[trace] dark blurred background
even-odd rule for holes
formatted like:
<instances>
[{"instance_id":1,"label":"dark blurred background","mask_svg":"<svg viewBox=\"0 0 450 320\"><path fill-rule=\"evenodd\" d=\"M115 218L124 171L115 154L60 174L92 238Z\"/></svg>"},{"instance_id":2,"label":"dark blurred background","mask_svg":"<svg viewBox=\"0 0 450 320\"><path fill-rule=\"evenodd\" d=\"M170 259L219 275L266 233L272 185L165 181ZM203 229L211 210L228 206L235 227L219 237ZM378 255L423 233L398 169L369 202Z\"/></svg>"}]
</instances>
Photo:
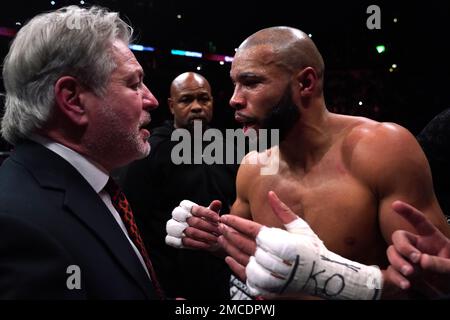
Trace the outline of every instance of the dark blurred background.
<instances>
[{"instance_id":1,"label":"dark blurred background","mask_svg":"<svg viewBox=\"0 0 450 320\"><path fill-rule=\"evenodd\" d=\"M195 71L204 75L211 83L215 99L215 110L214 125L220 128L234 128L233 112L227 104L233 90L229 77L230 63L198 58L171 55L171 49L187 50L211 54L233 56L235 48L248 36L261 28L279 25L296 27L311 35L322 54L326 63L325 90L327 106L332 111L345 114L365 116L376 120L397 122L416 134L440 111L450 106L450 72L448 35L450 19L450 3L446 1L320 1L283 0L269 1L235 1L117 0L91 1L48 0L44 1L15 0L2 2L0 13L0 56L2 61L15 32L35 14L71 4L82 6L99 5L118 11L135 29L137 37L134 43L154 47L155 51L134 51L146 73L145 82L160 102L160 108L152 112L152 126L156 126L169 116L166 100L168 96L170 83L175 76L186 71ZM381 30L369 30L366 25L369 15L365 10L373 3L381 8ZM385 52L379 53L376 45L385 45ZM3 142L0 151L9 148ZM1 83L0 92L5 92Z\"/></svg>"}]
</instances>

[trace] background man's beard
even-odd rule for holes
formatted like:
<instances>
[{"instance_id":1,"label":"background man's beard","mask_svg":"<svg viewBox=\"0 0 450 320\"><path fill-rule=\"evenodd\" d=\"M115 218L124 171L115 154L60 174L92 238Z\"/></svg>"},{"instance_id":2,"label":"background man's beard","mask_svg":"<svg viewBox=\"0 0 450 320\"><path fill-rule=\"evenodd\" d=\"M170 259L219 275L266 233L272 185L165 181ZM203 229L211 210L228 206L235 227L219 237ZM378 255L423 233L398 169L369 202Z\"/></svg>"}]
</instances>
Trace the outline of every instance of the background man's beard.
<instances>
[{"instance_id":1,"label":"background man's beard","mask_svg":"<svg viewBox=\"0 0 450 320\"><path fill-rule=\"evenodd\" d=\"M200 126L200 122L202 131L203 132L210 128L208 121L205 119L197 120L199 119L193 119L188 121L185 128L185 130L186 128L189 132L194 133L194 126L197 121L199 128Z\"/></svg>"},{"instance_id":2,"label":"background man's beard","mask_svg":"<svg viewBox=\"0 0 450 320\"><path fill-rule=\"evenodd\" d=\"M269 114L263 119L261 123L263 128L268 129L279 129L279 141L281 142L285 139L287 135L299 118L300 114L297 107L294 103L292 99L292 92L290 88L287 88L284 93L279 102L273 108Z\"/></svg>"}]
</instances>

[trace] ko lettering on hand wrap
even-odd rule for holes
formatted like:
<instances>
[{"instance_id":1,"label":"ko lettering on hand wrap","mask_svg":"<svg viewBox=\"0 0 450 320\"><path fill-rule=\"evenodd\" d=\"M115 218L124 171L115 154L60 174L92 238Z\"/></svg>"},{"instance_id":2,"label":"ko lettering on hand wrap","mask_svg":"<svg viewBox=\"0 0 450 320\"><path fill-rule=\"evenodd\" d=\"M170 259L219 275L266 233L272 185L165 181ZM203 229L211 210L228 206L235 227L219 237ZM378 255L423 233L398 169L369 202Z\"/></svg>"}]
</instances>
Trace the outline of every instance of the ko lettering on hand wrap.
<instances>
[{"instance_id":1,"label":"ko lettering on hand wrap","mask_svg":"<svg viewBox=\"0 0 450 320\"><path fill-rule=\"evenodd\" d=\"M368 266L344 258L328 250L323 243L312 230L306 222L299 218L285 226L287 231L276 228L262 227L256 239L257 249L246 268L247 285L253 295L270 296L276 294L289 294L304 293L323 297L327 299L359 299L368 300L381 298L382 274L378 266Z\"/></svg>"},{"instance_id":2,"label":"ko lettering on hand wrap","mask_svg":"<svg viewBox=\"0 0 450 320\"><path fill-rule=\"evenodd\" d=\"M183 237L185 237L184 231L188 226L187 219L192 216L191 211L193 206L197 206L197 204L191 201L187 200L181 201L179 206L175 208L172 212L172 218L167 222L166 227L167 235L165 239L166 244L176 248L184 248L182 241Z\"/></svg>"}]
</instances>

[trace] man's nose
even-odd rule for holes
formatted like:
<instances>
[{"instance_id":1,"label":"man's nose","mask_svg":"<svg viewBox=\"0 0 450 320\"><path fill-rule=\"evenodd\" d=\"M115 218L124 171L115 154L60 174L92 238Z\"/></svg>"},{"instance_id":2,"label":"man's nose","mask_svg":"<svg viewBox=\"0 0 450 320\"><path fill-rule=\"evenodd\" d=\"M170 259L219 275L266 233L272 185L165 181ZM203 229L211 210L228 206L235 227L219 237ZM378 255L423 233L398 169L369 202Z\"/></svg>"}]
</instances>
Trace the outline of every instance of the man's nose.
<instances>
[{"instance_id":1,"label":"man's nose","mask_svg":"<svg viewBox=\"0 0 450 320\"><path fill-rule=\"evenodd\" d=\"M151 110L155 109L159 106L159 102L158 101L149 89L144 85L143 86L143 91L144 89L143 98L143 106L145 110Z\"/></svg>"},{"instance_id":2,"label":"man's nose","mask_svg":"<svg viewBox=\"0 0 450 320\"><path fill-rule=\"evenodd\" d=\"M245 101L241 94L240 95L237 89L238 88L235 88L232 96L230 99L229 103L232 108L239 110L245 107Z\"/></svg>"},{"instance_id":3,"label":"man's nose","mask_svg":"<svg viewBox=\"0 0 450 320\"><path fill-rule=\"evenodd\" d=\"M197 99L194 99L191 104L191 106L190 111L194 113L198 113L202 112L203 108L201 104L202 103L199 103Z\"/></svg>"}]
</instances>

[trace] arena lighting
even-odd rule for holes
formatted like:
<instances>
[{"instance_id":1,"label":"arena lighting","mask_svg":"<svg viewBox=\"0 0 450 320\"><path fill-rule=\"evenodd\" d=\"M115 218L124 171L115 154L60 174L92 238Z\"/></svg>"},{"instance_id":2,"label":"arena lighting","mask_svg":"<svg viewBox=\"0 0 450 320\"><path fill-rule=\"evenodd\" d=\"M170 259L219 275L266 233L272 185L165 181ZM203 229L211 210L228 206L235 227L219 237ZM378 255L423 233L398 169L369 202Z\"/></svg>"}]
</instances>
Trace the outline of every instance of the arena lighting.
<instances>
[{"instance_id":1,"label":"arena lighting","mask_svg":"<svg viewBox=\"0 0 450 320\"><path fill-rule=\"evenodd\" d=\"M376 48L377 52L380 54L385 52L386 51L386 47L383 45L377 45Z\"/></svg>"},{"instance_id":2,"label":"arena lighting","mask_svg":"<svg viewBox=\"0 0 450 320\"><path fill-rule=\"evenodd\" d=\"M233 57L223 55L215 54L204 54L203 57L205 59L213 61L226 62L231 62L233 61Z\"/></svg>"},{"instance_id":3,"label":"arena lighting","mask_svg":"<svg viewBox=\"0 0 450 320\"><path fill-rule=\"evenodd\" d=\"M171 52L172 55L176 55L185 56L189 57L202 58L203 54L199 52L187 51L182 50L178 50L172 49Z\"/></svg>"},{"instance_id":4,"label":"arena lighting","mask_svg":"<svg viewBox=\"0 0 450 320\"><path fill-rule=\"evenodd\" d=\"M203 57L208 60L215 61L223 61L225 60L225 56L224 55L212 54L205 54Z\"/></svg>"},{"instance_id":5,"label":"arena lighting","mask_svg":"<svg viewBox=\"0 0 450 320\"><path fill-rule=\"evenodd\" d=\"M203 58L207 60L216 61L220 62L222 66L225 62L230 63L233 61L233 57L224 55L216 54L210 54L208 53L204 54L200 52L189 51L172 49L170 54L175 55L184 56L196 58ZM154 47L146 46L144 46L140 44L129 44L129 48L134 51L150 51L152 52L156 50ZM0 29L0 36L1 34L1 27Z\"/></svg>"},{"instance_id":6,"label":"arena lighting","mask_svg":"<svg viewBox=\"0 0 450 320\"><path fill-rule=\"evenodd\" d=\"M138 44L130 44L129 47L131 50L136 51L155 51L155 48L147 46L140 45Z\"/></svg>"},{"instance_id":7,"label":"arena lighting","mask_svg":"<svg viewBox=\"0 0 450 320\"><path fill-rule=\"evenodd\" d=\"M13 37L16 35L17 31L14 29L4 27L0 27L0 36Z\"/></svg>"}]
</instances>

